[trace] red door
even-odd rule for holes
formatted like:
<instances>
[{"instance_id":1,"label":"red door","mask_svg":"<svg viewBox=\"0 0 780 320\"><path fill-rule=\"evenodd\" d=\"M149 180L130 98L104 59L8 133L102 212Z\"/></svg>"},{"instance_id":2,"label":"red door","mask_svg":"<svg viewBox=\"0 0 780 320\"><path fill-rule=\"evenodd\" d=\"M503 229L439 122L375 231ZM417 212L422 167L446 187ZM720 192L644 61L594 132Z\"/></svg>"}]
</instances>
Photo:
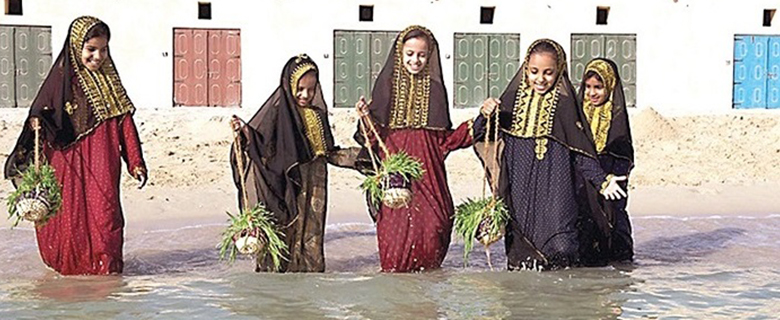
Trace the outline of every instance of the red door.
<instances>
[{"instance_id":1,"label":"red door","mask_svg":"<svg viewBox=\"0 0 780 320\"><path fill-rule=\"evenodd\" d=\"M240 106L241 98L240 35L240 30L181 29L174 29L174 106Z\"/></svg>"}]
</instances>

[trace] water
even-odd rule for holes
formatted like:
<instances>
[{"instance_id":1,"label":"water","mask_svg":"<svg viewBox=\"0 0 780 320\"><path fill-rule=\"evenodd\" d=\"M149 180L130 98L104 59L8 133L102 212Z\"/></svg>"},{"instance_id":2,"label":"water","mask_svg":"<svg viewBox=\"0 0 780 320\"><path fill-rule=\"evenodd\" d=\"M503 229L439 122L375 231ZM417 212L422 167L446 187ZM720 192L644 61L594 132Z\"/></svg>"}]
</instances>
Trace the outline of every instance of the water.
<instances>
[{"instance_id":1,"label":"water","mask_svg":"<svg viewBox=\"0 0 780 320\"><path fill-rule=\"evenodd\" d=\"M775 265L780 256L780 215L756 217L699 217L693 218L647 217L634 219L637 259L634 266L566 270L540 273L502 271L505 261L500 242L491 248L495 271L490 271L482 250L473 251L469 267L463 268L461 243L454 243L442 270L418 274L379 274L374 231L372 225L356 224L329 225L325 246L329 272L323 274L254 274L250 260L241 260L229 267L218 261L214 247L222 226L214 224L156 231L128 230L125 252L125 275L104 277L60 277L42 267L35 245L33 231L28 229L0 230L0 280L0 318L5 319L321 319L549 319L565 318L586 319L771 319L780 316L780 273Z\"/></svg>"}]
</instances>

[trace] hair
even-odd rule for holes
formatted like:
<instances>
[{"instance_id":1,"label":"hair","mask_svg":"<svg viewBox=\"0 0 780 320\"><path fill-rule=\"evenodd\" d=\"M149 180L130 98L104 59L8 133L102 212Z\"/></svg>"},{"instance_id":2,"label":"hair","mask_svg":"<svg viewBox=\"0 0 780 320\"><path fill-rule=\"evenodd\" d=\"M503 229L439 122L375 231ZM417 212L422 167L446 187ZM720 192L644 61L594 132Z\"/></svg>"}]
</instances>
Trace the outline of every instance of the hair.
<instances>
[{"instance_id":1,"label":"hair","mask_svg":"<svg viewBox=\"0 0 780 320\"><path fill-rule=\"evenodd\" d=\"M407 33L402 40L403 43L405 43L409 40L415 38L421 39L425 41L428 47L428 49L429 53L432 49L432 42L428 35L422 30L418 29L414 29Z\"/></svg>"},{"instance_id":2,"label":"hair","mask_svg":"<svg viewBox=\"0 0 780 320\"><path fill-rule=\"evenodd\" d=\"M99 23L92 27L87 33L85 37L85 42L93 38L100 37L106 37L107 40L110 40L111 36L110 30L108 26L108 25L103 22L99 22Z\"/></svg>"},{"instance_id":3,"label":"hair","mask_svg":"<svg viewBox=\"0 0 780 320\"><path fill-rule=\"evenodd\" d=\"M558 53L555 47L551 44L547 42L539 42L533 46L530 51L529 56L535 54L541 54L545 53L550 54L554 57L555 57L557 63L558 55Z\"/></svg>"},{"instance_id":4,"label":"hair","mask_svg":"<svg viewBox=\"0 0 780 320\"><path fill-rule=\"evenodd\" d=\"M602 78L598 73L593 70L588 70L585 74L583 78L583 80L587 80L593 77L595 77L598 81L603 83L604 82Z\"/></svg>"}]
</instances>

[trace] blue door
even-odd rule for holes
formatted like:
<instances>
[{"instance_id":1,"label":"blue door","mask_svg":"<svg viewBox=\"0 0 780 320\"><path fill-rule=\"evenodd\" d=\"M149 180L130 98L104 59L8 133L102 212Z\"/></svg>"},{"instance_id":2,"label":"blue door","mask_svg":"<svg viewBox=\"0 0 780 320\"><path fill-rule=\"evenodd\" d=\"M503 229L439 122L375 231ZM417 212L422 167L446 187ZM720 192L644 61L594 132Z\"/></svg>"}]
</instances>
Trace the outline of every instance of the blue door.
<instances>
[{"instance_id":1,"label":"blue door","mask_svg":"<svg viewBox=\"0 0 780 320\"><path fill-rule=\"evenodd\" d=\"M768 108L772 108L775 109L780 108L780 37L772 37L769 39L768 50L768 62L767 67L768 71L767 76L767 100Z\"/></svg>"},{"instance_id":2,"label":"blue door","mask_svg":"<svg viewBox=\"0 0 780 320\"><path fill-rule=\"evenodd\" d=\"M766 108L767 86L767 46L770 38L766 36L736 36L734 44L734 80L733 103L735 108L743 109L754 108Z\"/></svg>"}]
</instances>

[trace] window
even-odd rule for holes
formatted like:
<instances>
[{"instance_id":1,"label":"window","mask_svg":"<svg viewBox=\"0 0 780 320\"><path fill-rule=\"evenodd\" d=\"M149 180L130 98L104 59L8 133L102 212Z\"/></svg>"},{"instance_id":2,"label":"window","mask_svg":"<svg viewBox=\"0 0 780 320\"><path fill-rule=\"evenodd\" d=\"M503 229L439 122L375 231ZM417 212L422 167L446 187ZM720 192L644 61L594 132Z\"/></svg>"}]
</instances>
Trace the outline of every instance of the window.
<instances>
[{"instance_id":1,"label":"window","mask_svg":"<svg viewBox=\"0 0 780 320\"><path fill-rule=\"evenodd\" d=\"M765 9L763 12L763 26L766 27L770 27L772 23L773 18L776 11L776 9Z\"/></svg>"},{"instance_id":2,"label":"window","mask_svg":"<svg viewBox=\"0 0 780 320\"><path fill-rule=\"evenodd\" d=\"M495 7L481 7L480 14L480 23L483 24L493 24L494 15L495 11Z\"/></svg>"},{"instance_id":3,"label":"window","mask_svg":"<svg viewBox=\"0 0 780 320\"><path fill-rule=\"evenodd\" d=\"M211 19L211 3L209 2L199 2L198 5L198 19L209 20Z\"/></svg>"},{"instance_id":4,"label":"window","mask_svg":"<svg viewBox=\"0 0 780 320\"><path fill-rule=\"evenodd\" d=\"M360 5L359 8L359 21L365 21L369 22L373 21L373 12L374 8L373 5Z\"/></svg>"},{"instance_id":5,"label":"window","mask_svg":"<svg viewBox=\"0 0 780 320\"><path fill-rule=\"evenodd\" d=\"M606 6L599 6L598 8L597 6L597 11L596 24L599 25L607 25L607 23L610 7Z\"/></svg>"},{"instance_id":6,"label":"window","mask_svg":"<svg viewBox=\"0 0 780 320\"><path fill-rule=\"evenodd\" d=\"M6 0L5 3L5 14L10 15L21 15L23 14L22 7L22 0Z\"/></svg>"}]
</instances>

